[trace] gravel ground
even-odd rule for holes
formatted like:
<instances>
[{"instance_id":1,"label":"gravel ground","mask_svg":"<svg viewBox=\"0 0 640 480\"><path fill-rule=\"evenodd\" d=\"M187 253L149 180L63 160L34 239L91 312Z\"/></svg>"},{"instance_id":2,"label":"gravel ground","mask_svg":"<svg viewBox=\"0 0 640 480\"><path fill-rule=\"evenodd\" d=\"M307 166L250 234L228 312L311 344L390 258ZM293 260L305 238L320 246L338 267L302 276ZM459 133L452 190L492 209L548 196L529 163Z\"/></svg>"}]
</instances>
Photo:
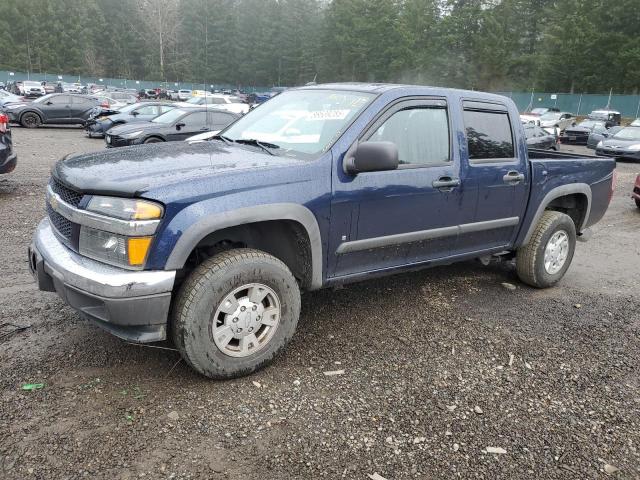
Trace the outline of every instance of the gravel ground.
<instances>
[{"instance_id":1,"label":"gravel ground","mask_svg":"<svg viewBox=\"0 0 640 480\"><path fill-rule=\"evenodd\" d=\"M497 264L487 267L471 262L304 295L298 332L289 348L272 366L248 378L222 382L209 381L192 372L168 343L151 348L127 344L83 321L53 294L37 291L28 272L26 248L36 224L43 215L44 189L52 163L67 153L102 149L102 141L86 139L80 129L42 128L34 131L14 128L19 164L15 172L0 180L0 221L3 271L0 290L0 477L10 479L110 478L261 479L325 478L368 479L447 478L640 478L640 390L639 361L640 213L628 197L638 164L620 163L618 189L609 210L589 243L579 243L573 266L558 287L540 292L518 282L512 265ZM45 383L39 391L22 391L22 383ZM513 290L503 287L503 281L517 286Z\"/></svg>"}]
</instances>

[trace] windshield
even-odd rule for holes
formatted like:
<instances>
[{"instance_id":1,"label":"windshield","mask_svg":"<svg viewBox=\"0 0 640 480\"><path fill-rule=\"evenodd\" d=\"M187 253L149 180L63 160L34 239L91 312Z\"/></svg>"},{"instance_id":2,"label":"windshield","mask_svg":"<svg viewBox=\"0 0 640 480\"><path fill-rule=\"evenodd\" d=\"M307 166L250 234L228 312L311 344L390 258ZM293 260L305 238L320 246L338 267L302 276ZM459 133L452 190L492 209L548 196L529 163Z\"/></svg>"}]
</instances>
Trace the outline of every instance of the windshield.
<instances>
[{"instance_id":1,"label":"windshield","mask_svg":"<svg viewBox=\"0 0 640 480\"><path fill-rule=\"evenodd\" d=\"M542 121L554 121L559 119L561 115L560 113L554 112L548 112L550 113L546 113L540 117L541 122Z\"/></svg>"},{"instance_id":2,"label":"windshield","mask_svg":"<svg viewBox=\"0 0 640 480\"><path fill-rule=\"evenodd\" d=\"M621 130L610 138L616 139L623 140L636 140L640 141L640 128L634 127L629 127Z\"/></svg>"},{"instance_id":3,"label":"windshield","mask_svg":"<svg viewBox=\"0 0 640 480\"><path fill-rule=\"evenodd\" d=\"M151 121L155 123L170 124L178 119L187 112L182 109L177 108L166 112L156 117Z\"/></svg>"},{"instance_id":4,"label":"windshield","mask_svg":"<svg viewBox=\"0 0 640 480\"><path fill-rule=\"evenodd\" d=\"M549 111L548 110L547 108L534 108L536 109L532 109L530 113L531 115L535 115L539 116L544 114Z\"/></svg>"},{"instance_id":5,"label":"windshield","mask_svg":"<svg viewBox=\"0 0 640 480\"><path fill-rule=\"evenodd\" d=\"M34 81L24 81L23 84L23 86L35 87L39 87L42 85L38 82Z\"/></svg>"},{"instance_id":6,"label":"windshield","mask_svg":"<svg viewBox=\"0 0 640 480\"><path fill-rule=\"evenodd\" d=\"M237 121L224 131L223 135L231 140L252 139L276 145L285 151L275 150L276 154L288 152L313 155L326 151L360 112L372 101L374 95L369 93L346 91L318 90L297 90L285 92L273 98Z\"/></svg>"},{"instance_id":7,"label":"windshield","mask_svg":"<svg viewBox=\"0 0 640 480\"><path fill-rule=\"evenodd\" d=\"M583 120L578 126L591 129L595 128L604 127L605 127L604 123L602 122L598 122L591 120Z\"/></svg>"}]
</instances>

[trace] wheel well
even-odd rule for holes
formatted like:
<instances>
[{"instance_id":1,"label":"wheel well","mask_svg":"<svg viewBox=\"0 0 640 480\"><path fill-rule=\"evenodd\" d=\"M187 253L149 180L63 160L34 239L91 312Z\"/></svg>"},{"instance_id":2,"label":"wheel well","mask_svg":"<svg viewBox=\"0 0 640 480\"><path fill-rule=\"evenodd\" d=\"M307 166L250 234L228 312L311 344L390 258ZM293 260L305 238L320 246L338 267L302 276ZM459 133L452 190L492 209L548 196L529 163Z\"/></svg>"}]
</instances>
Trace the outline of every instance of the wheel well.
<instances>
[{"instance_id":1,"label":"wheel well","mask_svg":"<svg viewBox=\"0 0 640 480\"><path fill-rule=\"evenodd\" d=\"M298 281L302 290L311 287L312 277L312 260L311 245L308 234L302 224L292 220L275 220L252 223L226 228L212 233L203 238L189 254L182 273L186 274L206 259L221 252L235 248L252 248L260 250L272 255L285 263Z\"/></svg>"},{"instance_id":2,"label":"wheel well","mask_svg":"<svg viewBox=\"0 0 640 480\"><path fill-rule=\"evenodd\" d=\"M579 232L585 221L588 209L588 200L586 195L577 193L559 197L553 200L546 206L545 210L549 210L558 211L566 214L571 217L576 228L576 232Z\"/></svg>"},{"instance_id":3,"label":"wheel well","mask_svg":"<svg viewBox=\"0 0 640 480\"><path fill-rule=\"evenodd\" d=\"M144 141L145 142L150 139L154 138L159 140L163 142L166 141L163 137L156 135L151 135L147 137L146 137Z\"/></svg>"}]
</instances>

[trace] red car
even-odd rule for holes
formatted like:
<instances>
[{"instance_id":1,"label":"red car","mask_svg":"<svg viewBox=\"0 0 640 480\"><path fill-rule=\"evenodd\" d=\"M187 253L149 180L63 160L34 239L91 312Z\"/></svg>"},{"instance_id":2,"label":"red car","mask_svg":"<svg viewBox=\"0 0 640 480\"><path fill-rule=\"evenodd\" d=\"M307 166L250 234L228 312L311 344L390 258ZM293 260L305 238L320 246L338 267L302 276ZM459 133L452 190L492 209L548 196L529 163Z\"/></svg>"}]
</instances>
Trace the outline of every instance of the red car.
<instances>
[{"instance_id":1,"label":"red car","mask_svg":"<svg viewBox=\"0 0 640 480\"><path fill-rule=\"evenodd\" d=\"M636 179L634 188L631 195L635 200L635 202L638 208L640 208L640 175L638 175Z\"/></svg>"}]
</instances>

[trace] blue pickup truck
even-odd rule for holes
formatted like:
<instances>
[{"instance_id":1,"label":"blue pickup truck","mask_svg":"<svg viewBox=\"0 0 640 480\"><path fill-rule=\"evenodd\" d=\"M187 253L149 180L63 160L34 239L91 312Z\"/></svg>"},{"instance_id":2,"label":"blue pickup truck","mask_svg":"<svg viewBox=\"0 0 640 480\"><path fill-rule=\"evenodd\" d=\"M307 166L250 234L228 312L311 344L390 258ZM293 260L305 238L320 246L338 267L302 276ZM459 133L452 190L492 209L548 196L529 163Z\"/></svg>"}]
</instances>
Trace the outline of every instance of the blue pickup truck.
<instances>
[{"instance_id":1,"label":"blue pickup truck","mask_svg":"<svg viewBox=\"0 0 640 480\"><path fill-rule=\"evenodd\" d=\"M41 290L54 291L84 316L118 336L136 342L151 342L172 338L187 363L207 377L226 378L245 375L269 363L295 333L303 292L394 273L471 259L513 258L521 281L542 289L560 281L571 263L577 238L605 215L615 184L615 161L610 159L529 150L515 104L506 97L478 92L426 87L372 84L328 84L288 90L256 108L207 142L138 146L67 157L55 164L47 191L47 216L38 226L29 250L29 264Z\"/></svg>"}]
</instances>

